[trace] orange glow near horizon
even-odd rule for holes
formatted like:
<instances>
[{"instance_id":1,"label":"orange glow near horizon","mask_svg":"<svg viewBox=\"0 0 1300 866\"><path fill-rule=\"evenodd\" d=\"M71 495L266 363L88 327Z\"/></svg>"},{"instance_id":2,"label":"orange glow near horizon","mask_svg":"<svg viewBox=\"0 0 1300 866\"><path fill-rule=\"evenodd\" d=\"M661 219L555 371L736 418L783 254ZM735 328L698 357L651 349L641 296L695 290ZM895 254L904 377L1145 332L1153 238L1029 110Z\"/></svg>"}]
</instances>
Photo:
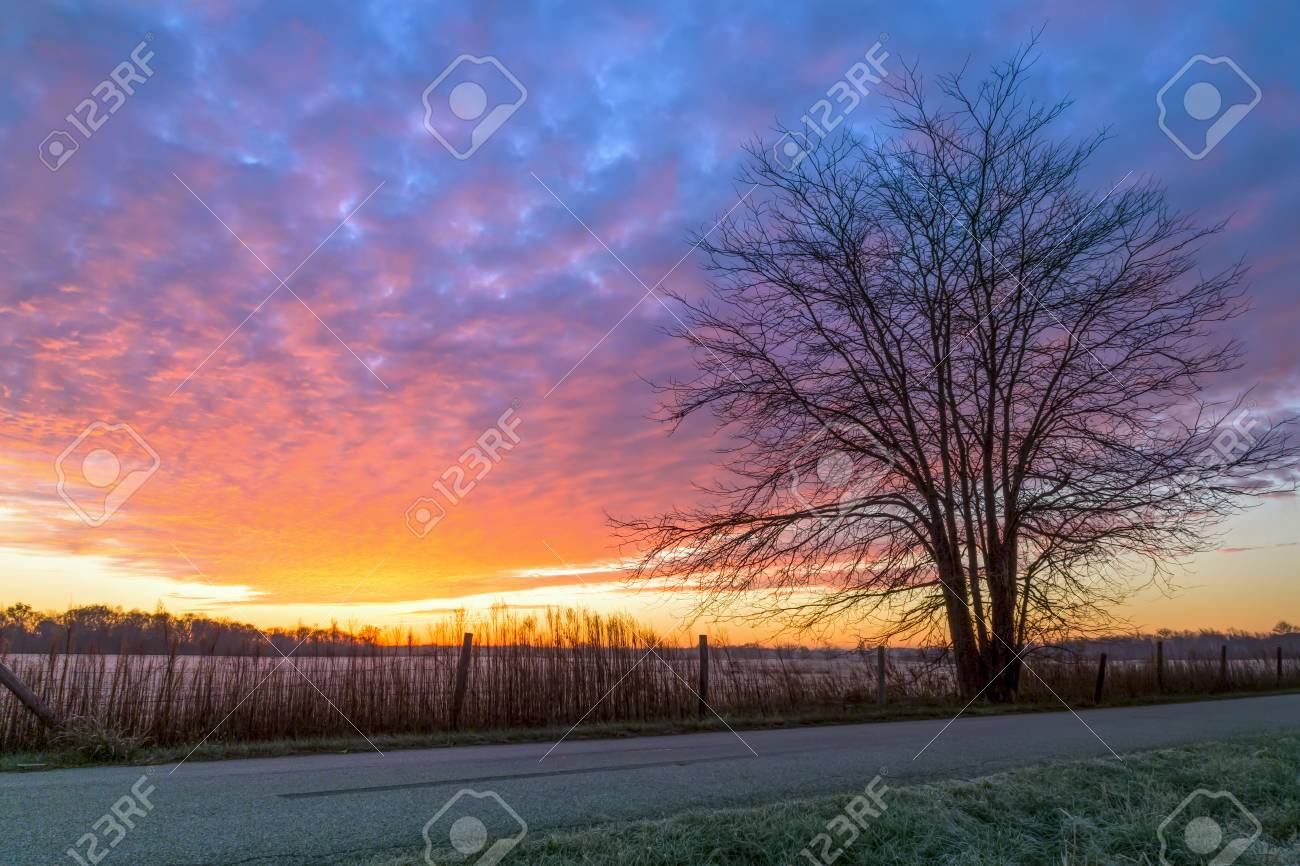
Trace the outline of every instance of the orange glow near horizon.
<instances>
[{"instance_id":1,"label":"orange glow near horizon","mask_svg":"<svg viewBox=\"0 0 1300 866\"><path fill-rule=\"evenodd\" d=\"M671 439L643 418L620 433L599 395L574 382L568 399L525 403L518 410L518 441L426 536L418 537L404 524L407 510L502 413L466 405L459 413L428 409L446 383L414 383L401 395L378 391L345 410L311 410L313 400L329 406L328 384L339 359L331 353L290 402L276 402L278 383L257 367L234 371L215 361L159 410L133 412L128 397L105 387L96 416L132 418L131 426L158 456L160 466L103 526L87 526L59 495L53 461L81 432L80 426L50 415L24 414L6 424L2 451L10 495L0 509L0 603L23 601L43 609L98 603L224 616L265 627L349 623L382 627L421 623L454 608L573 606L628 613L667 633L715 630L741 642L771 640L776 628L730 622L719 625L689 621L692 599L687 594L625 587L619 565L624 556L605 515L641 515L681 501L690 477L709 477L709 439L689 427ZM1300 619L1300 594L1290 533L1300 522L1296 498L1282 496L1229 522L1223 548L1197 557L1173 598L1144 588L1118 612L1136 627L1269 629L1279 618ZM871 634L870 623L805 638L845 646ZM590 416L575 436L574 415ZM606 441L591 436L607 421ZM197 354L177 361L178 372L196 359Z\"/></svg>"},{"instance_id":2,"label":"orange glow near horizon","mask_svg":"<svg viewBox=\"0 0 1300 866\"><path fill-rule=\"evenodd\" d=\"M629 614L679 643L697 632L709 632L733 642L787 642L851 646L870 634L869 625L835 628L823 634L799 636L749 622L690 620L693 598L685 593L626 586L613 558L561 563L545 545L530 558L517 547L501 545L503 559L512 565L493 570L491 556L466 556L464 561L479 572L436 580L421 574L420 543L434 538L412 539L410 547L395 546L365 569L350 544L328 549L329 531L312 538L318 548L307 563L356 562L357 571L334 566L313 592L311 566L305 563L291 570L257 569L263 559L235 546L218 557L177 553L181 545L154 563L139 555L128 558L85 549L51 553L11 548L0 550L0 564L7 576L0 606L22 601L44 611L95 603L150 610L160 604L176 615L190 612L251 623L261 628L338 625L353 630L367 625L416 631L461 609L474 616L500 604L525 614L547 607L584 607L597 612ZM1151 586L1139 588L1117 613L1139 631L1231 628L1265 632L1281 619L1295 620L1300 598L1289 548L1244 545L1250 549L1226 548L1200 556L1177 578L1178 590L1167 596ZM1251 524L1287 525L1297 517L1294 500L1272 502L1232 535L1251 535ZM563 541L571 537L557 527L541 527ZM1254 601L1263 596L1276 602L1264 608ZM240 574L241 580L221 579L227 573ZM2 513L0 524L13 518L12 513Z\"/></svg>"}]
</instances>

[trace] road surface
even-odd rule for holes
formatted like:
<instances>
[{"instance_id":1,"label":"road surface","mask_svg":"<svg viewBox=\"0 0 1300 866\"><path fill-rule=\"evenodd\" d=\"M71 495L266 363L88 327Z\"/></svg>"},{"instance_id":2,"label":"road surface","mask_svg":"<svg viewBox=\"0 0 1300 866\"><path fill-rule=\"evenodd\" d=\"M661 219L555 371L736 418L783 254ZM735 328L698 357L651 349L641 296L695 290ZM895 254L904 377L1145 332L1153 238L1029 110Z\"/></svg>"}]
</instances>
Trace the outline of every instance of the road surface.
<instances>
[{"instance_id":1,"label":"road surface","mask_svg":"<svg viewBox=\"0 0 1300 866\"><path fill-rule=\"evenodd\" d=\"M105 866L196 866L200 864L344 864L379 854L423 851L423 827L461 788L496 792L528 826L530 832L671 814L689 807L742 805L854 790L885 768L891 788L931 778L975 776L1055 758L1097 757L1188 742L1300 727L1300 694L1157 706L1015 715L825 727L563 742L541 761L551 743L205 762L142 768L115 767L0 774L0 865L47 866L78 863L66 850L76 846L84 859L92 833ZM491 799L462 799L433 826L435 836L459 813L493 811L492 832L514 821ZM133 826L120 833L100 818L115 805ZM133 787L148 800L147 808L131 794Z\"/></svg>"}]
</instances>

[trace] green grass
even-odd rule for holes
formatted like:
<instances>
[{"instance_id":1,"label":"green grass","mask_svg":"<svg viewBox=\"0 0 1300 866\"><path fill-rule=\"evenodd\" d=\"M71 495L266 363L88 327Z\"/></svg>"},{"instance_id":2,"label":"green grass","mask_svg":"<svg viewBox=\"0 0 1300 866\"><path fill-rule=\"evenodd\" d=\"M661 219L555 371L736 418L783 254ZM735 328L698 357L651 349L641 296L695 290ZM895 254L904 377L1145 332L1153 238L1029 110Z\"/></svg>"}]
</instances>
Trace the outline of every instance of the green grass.
<instances>
[{"instance_id":1,"label":"green grass","mask_svg":"<svg viewBox=\"0 0 1300 866\"><path fill-rule=\"evenodd\" d=\"M198 761L371 751L370 743L359 737L322 737L257 741L222 741L215 737L196 748L192 745L146 746L130 751L126 757L110 758L75 747L0 754L0 771L27 771L110 764L167 764L187 760ZM736 731L953 717L961 707L949 701L916 701L882 707L867 703L823 708L784 717L728 717L727 724ZM370 741L382 751L476 745L557 741L570 729L566 726L411 734L370 735ZM702 720L666 720L649 722L584 724L568 732L568 739L618 738L723 731L729 728L713 717ZM1172 695L1107 701L1104 706L1111 707L1216 700L1296 693L1296 688L1273 691L1224 692L1211 695ZM967 708L963 716L1062 711L1062 705L1055 700L1002 705L978 703Z\"/></svg>"},{"instance_id":2,"label":"green grass","mask_svg":"<svg viewBox=\"0 0 1300 866\"><path fill-rule=\"evenodd\" d=\"M968 781L907 784L886 779L885 812L867 824L834 862L839 866L1104 866L1160 863L1159 825L1190 794L1200 788L1231 791L1262 825L1262 835L1235 861L1238 866L1288 866L1300 861L1300 736L1288 734L1198 745L1131 755L1122 764L1112 759L1053 763ZM756 808L687 812L667 820L603 826L575 832L531 835L502 861L502 866L613 866L803 866L812 862L799 853L843 811L852 794L780 803ZM370 861L366 866L418 866L425 862L421 852L402 857ZM1169 863L1207 864L1210 859L1188 856L1182 848Z\"/></svg>"}]
</instances>

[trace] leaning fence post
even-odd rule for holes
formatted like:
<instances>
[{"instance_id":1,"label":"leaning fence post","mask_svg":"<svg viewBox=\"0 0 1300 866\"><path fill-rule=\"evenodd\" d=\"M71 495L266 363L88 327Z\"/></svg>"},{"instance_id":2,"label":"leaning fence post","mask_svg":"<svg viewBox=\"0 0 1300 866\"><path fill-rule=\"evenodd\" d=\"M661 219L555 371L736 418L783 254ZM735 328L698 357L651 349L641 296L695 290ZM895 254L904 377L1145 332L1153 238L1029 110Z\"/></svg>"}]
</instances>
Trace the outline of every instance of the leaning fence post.
<instances>
[{"instance_id":1,"label":"leaning fence post","mask_svg":"<svg viewBox=\"0 0 1300 866\"><path fill-rule=\"evenodd\" d=\"M707 635L701 634L699 638L699 666L698 717L702 719L706 717L709 680L709 667L708 642Z\"/></svg>"},{"instance_id":2,"label":"leaning fence post","mask_svg":"<svg viewBox=\"0 0 1300 866\"><path fill-rule=\"evenodd\" d=\"M882 644L877 651L877 702L878 706L885 706L887 701L886 684L886 649Z\"/></svg>"},{"instance_id":3,"label":"leaning fence post","mask_svg":"<svg viewBox=\"0 0 1300 866\"><path fill-rule=\"evenodd\" d=\"M1228 690L1229 684L1227 654L1228 646L1224 643L1221 647L1219 673L1219 687L1223 690Z\"/></svg>"},{"instance_id":4,"label":"leaning fence post","mask_svg":"<svg viewBox=\"0 0 1300 866\"><path fill-rule=\"evenodd\" d=\"M450 714L450 727L453 731L457 728L465 694L470 664L470 660L473 638L472 633L465 632L458 665L455 686Z\"/></svg>"},{"instance_id":5,"label":"leaning fence post","mask_svg":"<svg viewBox=\"0 0 1300 866\"><path fill-rule=\"evenodd\" d=\"M0 682L16 695L19 701L39 719L48 729L57 730L63 727L62 720L12 671L4 664L0 662Z\"/></svg>"},{"instance_id":6,"label":"leaning fence post","mask_svg":"<svg viewBox=\"0 0 1300 866\"><path fill-rule=\"evenodd\" d=\"M1094 704L1100 704L1103 694L1107 661L1107 654L1103 652L1100 656L1097 676L1094 693Z\"/></svg>"},{"instance_id":7,"label":"leaning fence post","mask_svg":"<svg viewBox=\"0 0 1300 866\"><path fill-rule=\"evenodd\" d=\"M1156 683L1158 692L1164 692L1164 641L1158 641L1156 645Z\"/></svg>"}]
</instances>

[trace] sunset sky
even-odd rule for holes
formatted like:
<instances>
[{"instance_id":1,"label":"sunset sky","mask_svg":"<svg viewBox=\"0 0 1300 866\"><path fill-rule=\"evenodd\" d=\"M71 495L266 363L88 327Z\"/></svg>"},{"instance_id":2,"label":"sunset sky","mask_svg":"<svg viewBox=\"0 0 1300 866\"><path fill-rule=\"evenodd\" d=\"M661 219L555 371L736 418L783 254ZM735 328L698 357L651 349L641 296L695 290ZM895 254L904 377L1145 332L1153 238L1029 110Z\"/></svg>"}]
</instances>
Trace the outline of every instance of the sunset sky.
<instances>
[{"instance_id":1,"label":"sunset sky","mask_svg":"<svg viewBox=\"0 0 1300 866\"><path fill-rule=\"evenodd\" d=\"M879 40L891 71L915 62L929 76L969 65L979 75L1045 25L1032 82L1042 97L1076 100L1057 130L1068 137L1108 126L1113 137L1086 175L1100 195L1130 173L1166 183L1172 204L1230 224L1205 253L1206 271L1245 256L1253 310L1230 327L1246 340L1246 367L1213 389L1230 397L1255 384L1258 410L1270 417L1300 408L1297 200L1300 187L1295 5L1149 3L1098 17L1079 4L746 3L729 12L692 2L620 4L603 13L556 4L445 4L416 13L392 3L200 3L188 9L121 2L11 5L0 28L6 82L0 105L0 606L23 600L43 609L98 602L236 617L263 625L328 622L416 623L461 604L576 604L627 611L673 629L690 602L679 593L625 590L608 516L639 517L695 501L693 485L714 479L719 439L700 421L667 436L649 383L691 372L688 347L664 335L675 313L646 291L658 283L698 296L706 279L688 241L737 204L744 143L797 120ZM1300 620L1300 506L1283 496L1228 524L1219 550L1198 557L1174 598L1143 590L1123 611L1140 627L1270 627L1281 618ZM1263 92L1259 104L1203 160L1188 159L1160 129L1155 94L1191 56L1231 56ZM94 422L129 425L157 456L158 467L102 526L87 525L60 495L55 461ZM523 103L465 160L425 129L424 90L461 54L496 57L527 91ZM515 434L485 477L422 538L406 527L410 508L505 412ZM87 138L66 119L116 68L143 59L151 72ZM123 453L122 472L149 467L151 455L119 430L100 449ZM884 100L868 94L845 124L871 132ZM52 172L46 136L62 129L77 148ZM499 81L486 94L494 103L514 85Z\"/></svg>"}]
</instances>

